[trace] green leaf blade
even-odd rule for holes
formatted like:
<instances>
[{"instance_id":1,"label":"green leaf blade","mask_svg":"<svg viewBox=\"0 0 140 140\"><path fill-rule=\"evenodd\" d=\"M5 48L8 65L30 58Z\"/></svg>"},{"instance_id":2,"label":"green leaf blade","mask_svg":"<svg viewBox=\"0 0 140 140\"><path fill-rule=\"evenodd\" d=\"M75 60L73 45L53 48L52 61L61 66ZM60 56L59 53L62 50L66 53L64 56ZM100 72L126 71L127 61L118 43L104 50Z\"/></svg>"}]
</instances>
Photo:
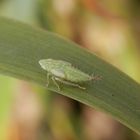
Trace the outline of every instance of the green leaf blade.
<instances>
[{"instance_id":1,"label":"green leaf blade","mask_svg":"<svg viewBox=\"0 0 140 140\"><path fill-rule=\"evenodd\" d=\"M32 27L9 19L1 18L0 21L0 73L11 76L21 79L34 82L44 86L46 85L46 73L40 66L38 62L41 59L54 58L52 59L64 60L73 64L73 65L86 73L91 74L93 73L102 77L101 81L89 82L85 83L86 89L87 90L83 90L69 86L65 85L61 85L62 89L59 93L79 101L83 103L96 108L104 111L112 115L116 119L135 131L135 132L140 133L140 85L123 73L114 67L104 61L93 54L80 47L76 44L61 37L57 35L38 29ZM51 83L49 87L50 90L58 92L56 87Z\"/></svg>"}]
</instances>

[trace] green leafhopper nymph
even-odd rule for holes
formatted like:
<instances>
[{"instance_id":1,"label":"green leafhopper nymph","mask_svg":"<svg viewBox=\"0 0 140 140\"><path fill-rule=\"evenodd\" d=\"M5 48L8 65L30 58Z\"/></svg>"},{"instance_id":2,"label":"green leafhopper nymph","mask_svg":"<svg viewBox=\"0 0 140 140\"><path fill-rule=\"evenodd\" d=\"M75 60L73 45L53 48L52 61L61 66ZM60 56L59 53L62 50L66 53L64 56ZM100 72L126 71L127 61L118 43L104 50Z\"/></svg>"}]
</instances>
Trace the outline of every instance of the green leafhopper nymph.
<instances>
[{"instance_id":1,"label":"green leafhopper nymph","mask_svg":"<svg viewBox=\"0 0 140 140\"><path fill-rule=\"evenodd\" d=\"M48 72L47 75L47 87L49 84L49 78L51 77L52 80L57 87L59 91L60 89L60 88L57 82L58 81L64 84L73 86L83 89L87 89L84 87L82 87L78 84L85 82L97 79L98 78L100 77L94 76L90 76L90 75L85 73L74 67L73 67L71 63L61 60L47 59L43 59L39 61L39 63L43 69L47 71Z\"/></svg>"}]
</instances>

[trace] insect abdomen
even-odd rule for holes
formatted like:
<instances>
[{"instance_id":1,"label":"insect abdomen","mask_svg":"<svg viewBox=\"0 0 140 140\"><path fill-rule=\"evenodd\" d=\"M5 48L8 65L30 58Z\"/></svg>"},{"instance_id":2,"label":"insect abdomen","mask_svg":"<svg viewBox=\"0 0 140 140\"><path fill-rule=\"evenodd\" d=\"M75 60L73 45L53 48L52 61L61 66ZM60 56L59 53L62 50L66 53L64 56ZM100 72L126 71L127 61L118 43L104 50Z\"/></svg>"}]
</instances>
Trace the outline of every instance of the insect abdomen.
<instances>
[{"instance_id":1,"label":"insect abdomen","mask_svg":"<svg viewBox=\"0 0 140 140\"><path fill-rule=\"evenodd\" d=\"M90 80L91 78L89 75L83 72L78 70L78 69L72 67L68 67L65 71L65 79L72 82L79 83L85 82Z\"/></svg>"}]
</instances>

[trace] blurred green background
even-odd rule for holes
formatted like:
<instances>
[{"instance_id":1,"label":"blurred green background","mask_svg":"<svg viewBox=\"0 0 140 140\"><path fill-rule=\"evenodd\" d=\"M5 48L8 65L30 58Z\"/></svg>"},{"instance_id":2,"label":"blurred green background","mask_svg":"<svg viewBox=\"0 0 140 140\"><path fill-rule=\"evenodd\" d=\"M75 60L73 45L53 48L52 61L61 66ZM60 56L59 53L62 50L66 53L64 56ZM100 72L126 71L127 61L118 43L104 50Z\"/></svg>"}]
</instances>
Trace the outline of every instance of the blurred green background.
<instances>
[{"instance_id":1,"label":"blurred green background","mask_svg":"<svg viewBox=\"0 0 140 140\"><path fill-rule=\"evenodd\" d=\"M140 0L121 0L117 1L107 0L32 0L0 0L0 15L3 16L13 18L43 29L57 33L70 39L106 60L114 65L140 83L140 47ZM21 81L8 77L0 75L0 140L140 140L140 136L139 136L107 115L63 96L55 93L49 92L45 89L36 85Z\"/></svg>"}]
</instances>

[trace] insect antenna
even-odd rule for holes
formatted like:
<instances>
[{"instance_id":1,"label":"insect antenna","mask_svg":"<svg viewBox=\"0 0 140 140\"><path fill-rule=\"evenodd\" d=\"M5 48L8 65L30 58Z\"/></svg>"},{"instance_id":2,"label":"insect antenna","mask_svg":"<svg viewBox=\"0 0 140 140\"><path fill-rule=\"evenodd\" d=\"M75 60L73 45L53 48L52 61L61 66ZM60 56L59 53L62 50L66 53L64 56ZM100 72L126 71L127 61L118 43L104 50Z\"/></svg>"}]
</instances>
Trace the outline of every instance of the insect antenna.
<instances>
[{"instance_id":1,"label":"insect antenna","mask_svg":"<svg viewBox=\"0 0 140 140\"><path fill-rule=\"evenodd\" d=\"M102 76L96 75L94 77L94 74L91 75L91 80L101 80L102 78Z\"/></svg>"}]
</instances>

